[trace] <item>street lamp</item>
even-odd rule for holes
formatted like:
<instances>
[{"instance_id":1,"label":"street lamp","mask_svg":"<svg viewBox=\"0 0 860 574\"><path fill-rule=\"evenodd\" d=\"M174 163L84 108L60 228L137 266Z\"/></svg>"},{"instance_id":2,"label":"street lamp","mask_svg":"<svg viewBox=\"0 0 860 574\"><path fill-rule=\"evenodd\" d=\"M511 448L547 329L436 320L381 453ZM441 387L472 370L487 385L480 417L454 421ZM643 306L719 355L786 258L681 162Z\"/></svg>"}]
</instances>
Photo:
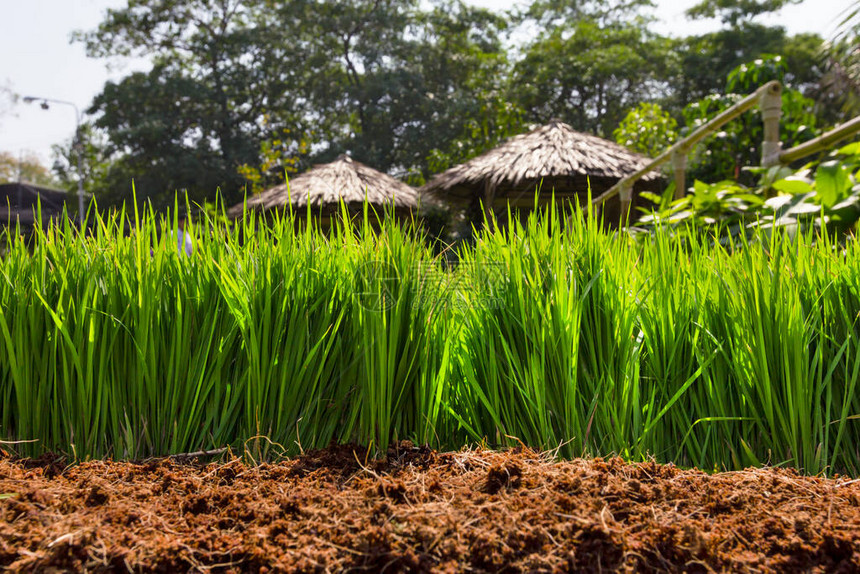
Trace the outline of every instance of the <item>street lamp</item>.
<instances>
[{"instance_id":1,"label":"street lamp","mask_svg":"<svg viewBox=\"0 0 860 574\"><path fill-rule=\"evenodd\" d=\"M76 124L76 138L77 142L76 146L78 150L77 157L77 166L79 174L78 183L78 196L79 220L82 230L84 225L84 191L83 184L84 174L82 168L83 145L80 139L80 129L81 121L80 112L76 104L66 101L40 97L26 96L22 100L28 104L37 101L41 101L40 107L44 110L50 110L50 103L72 106L75 112Z\"/></svg>"}]
</instances>

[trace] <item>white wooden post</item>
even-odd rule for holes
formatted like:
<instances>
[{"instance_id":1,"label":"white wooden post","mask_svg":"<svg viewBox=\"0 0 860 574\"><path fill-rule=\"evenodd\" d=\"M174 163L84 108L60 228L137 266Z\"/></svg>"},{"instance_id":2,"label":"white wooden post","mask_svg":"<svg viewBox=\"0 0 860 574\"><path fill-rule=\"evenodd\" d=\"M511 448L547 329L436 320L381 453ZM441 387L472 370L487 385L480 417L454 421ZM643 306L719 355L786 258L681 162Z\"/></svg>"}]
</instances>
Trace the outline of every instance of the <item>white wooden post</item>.
<instances>
[{"instance_id":1,"label":"white wooden post","mask_svg":"<svg viewBox=\"0 0 860 574\"><path fill-rule=\"evenodd\" d=\"M672 152L672 161L674 173L675 190L674 195L674 199L680 199L685 195L686 191L685 174L687 163L687 150L683 148L679 148Z\"/></svg>"},{"instance_id":2,"label":"white wooden post","mask_svg":"<svg viewBox=\"0 0 860 574\"><path fill-rule=\"evenodd\" d=\"M627 226L632 200L632 196L633 186L632 182L622 182L619 194L621 206L619 228Z\"/></svg>"},{"instance_id":3,"label":"white wooden post","mask_svg":"<svg viewBox=\"0 0 860 574\"><path fill-rule=\"evenodd\" d=\"M782 89L780 84L772 84L762 93L759 105L764 125L764 136L762 144L762 166L768 167L780 164L781 143L779 136L779 126L781 114L781 95Z\"/></svg>"}]
</instances>

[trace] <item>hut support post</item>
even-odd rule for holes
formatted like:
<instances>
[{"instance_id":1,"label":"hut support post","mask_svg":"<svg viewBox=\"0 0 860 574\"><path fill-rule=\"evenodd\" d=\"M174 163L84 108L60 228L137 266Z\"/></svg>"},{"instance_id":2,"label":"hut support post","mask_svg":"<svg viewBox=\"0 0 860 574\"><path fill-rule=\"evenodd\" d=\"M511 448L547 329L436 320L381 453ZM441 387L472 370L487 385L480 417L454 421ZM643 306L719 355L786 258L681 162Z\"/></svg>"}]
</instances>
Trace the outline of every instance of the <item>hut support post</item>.
<instances>
[{"instance_id":1,"label":"hut support post","mask_svg":"<svg viewBox=\"0 0 860 574\"><path fill-rule=\"evenodd\" d=\"M494 216L493 205L496 189L489 179L485 182L484 191L484 196L483 200L486 220L488 225L492 225L492 221Z\"/></svg>"},{"instance_id":2,"label":"hut support post","mask_svg":"<svg viewBox=\"0 0 860 574\"><path fill-rule=\"evenodd\" d=\"M674 173L674 180L675 184L674 199L681 199L685 195L686 189L685 175L687 164L687 149L683 148L679 148L672 153L672 161Z\"/></svg>"},{"instance_id":3,"label":"hut support post","mask_svg":"<svg viewBox=\"0 0 860 574\"><path fill-rule=\"evenodd\" d=\"M781 143L779 137L779 125L782 109L781 94L782 90L780 84L776 83L771 85L762 93L759 105L764 125L764 138L762 144L762 166L768 167L780 164Z\"/></svg>"},{"instance_id":4,"label":"hut support post","mask_svg":"<svg viewBox=\"0 0 860 574\"><path fill-rule=\"evenodd\" d=\"M620 221L619 228L626 227L629 220L629 216L632 200L632 196L633 186L632 182L623 182L619 194L621 207L620 212Z\"/></svg>"}]
</instances>

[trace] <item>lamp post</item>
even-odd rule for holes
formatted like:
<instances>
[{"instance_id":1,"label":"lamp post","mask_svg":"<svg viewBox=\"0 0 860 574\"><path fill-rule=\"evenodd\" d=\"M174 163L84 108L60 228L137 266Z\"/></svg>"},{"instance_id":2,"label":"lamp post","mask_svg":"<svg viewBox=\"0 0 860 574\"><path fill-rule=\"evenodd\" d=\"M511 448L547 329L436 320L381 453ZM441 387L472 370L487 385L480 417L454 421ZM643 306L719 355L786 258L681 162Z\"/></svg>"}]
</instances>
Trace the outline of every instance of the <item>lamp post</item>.
<instances>
[{"instance_id":1,"label":"lamp post","mask_svg":"<svg viewBox=\"0 0 860 574\"><path fill-rule=\"evenodd\" d=\"M79 173L78 184L78 197L79 219L82 230L84 225L84 191L83 184L84 174L82 168L82 154L83 156L82 143L80 140L80 131L81 121L80 112L76 104L72 102L48 98L29 96L25 96L23 100L27 104L37 101L41 101L40 107L44 110L50 110L50 103L70 106L75 110L76 127L75 138L78 142L74 145L77 147L77 168Z\"/></svg>"}]
</instances>

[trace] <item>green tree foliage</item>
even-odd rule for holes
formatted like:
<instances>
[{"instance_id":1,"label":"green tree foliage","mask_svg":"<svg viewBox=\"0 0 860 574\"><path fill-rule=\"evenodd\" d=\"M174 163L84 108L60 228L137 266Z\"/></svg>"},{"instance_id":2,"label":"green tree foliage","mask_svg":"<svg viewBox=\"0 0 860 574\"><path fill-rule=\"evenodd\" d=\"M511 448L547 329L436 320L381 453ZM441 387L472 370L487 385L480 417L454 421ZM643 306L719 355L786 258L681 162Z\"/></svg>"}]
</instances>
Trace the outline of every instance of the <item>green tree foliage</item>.
<instances>
[{"instance_id":1,"label":"green tree foliage","mask_svg":"<svg viewBox=\"0 0 860 574\"><path fill-rule=\"evenodd\" d=\"M675 90L671 100L681 108L688 103L710 95L726 92L725 80L731 71L743 64L754 60L765 54L781 54L785 63L784 78L807 95L811 96L822 75L819 52L822 40L816 34L802 34L789 37L783 27L769 27L754 23L744 23L737 26L698 36L687 37L677 41L675 51L679 60L678 76L673 83Z\"/></svg>"},{"instance_id":2,"label":"green tree foliage","mask_svg":"<svg viewBox=\"0 0 860 574\"><path fill-rule=\"evenodd\" d=\"M74 138L62 144L54 145L52 149L54 158L52 169L58 180L60 186L71 193L77 193L79 179L83 177L83 186L86 192L92 194L101 206L117 203L131 196L133 181L126 176L130 172L125 163L128 158L112 152L106 131L96 128L92 122L83 122ZM78 153L82 154L78 164Z\"/></svg>"},{"instance_id":3,"label":"green tree foliage","mask_svg":"<svg viewBox=\"0 0 860 574\"><path fill-rule=\"evenodd\" d=\"M238 168L238 172L246 182L248 195L260 192L270 187L284 183L287 177L300 171L304 165L310 151L310 140L306 138L295 139L291 137L289 129L284 128L282 138L268 139L261 142L259 154L259 161L258 165L243 164Z\"/></svg>"},{"instance_id":4,"label":"green tree foliage","mask_svg":"<svg viewBox=\"0 0 860 574\"><path fill-rule=\"evenodd\" d=\"M192 199L198 200L210 194L220 186L235 189L242 184L234 168L239 162L253 160L255 153L252 139L230 128L223 128L224 118L218 119L212 103L199 95L208 91L205 86L180 72L157 65L150 73L134 73L118 84L108 83L95 101L91 111L100 113L95 125L106 130L110 138L108 150L122 154L119 165L128 181L133 179L139 197L153 199L156 204L169 204L175 190L187 191Z\"/></svg>"},{"instance_id":5,"label":"green tree foliage","mask_svg":"<svg viewBox=\"0 0 860 574\"><path fill-rule=\"evenodd\" d=\"M679 39L676 48L680 61L680 74L675 83L677 89L673 99L681 108L690 102L725 91L724 79L733 70L744 63L752 61L764 54L781 54L786 62L787 80L806 95L810 95L812 87L818 84L822 74L819 52L822 39L814 34L788 35L783 27L762 25L753 21L757 16L777 11L786 5L796 3L801 0L705 0L687 10L686 15L690 19L719 18L724 27L716 32Z\"/></svg>"},{"instance_id":6,"label":"green tree foliage","mask_svg":"<svg viewBox=\"0 0 860 574\"><path fill-rule=\"evenodd\" d=\"M79 35L92 56L149 55L156 62L151 72L132 74L120 82L107 84L90 109L110 137L110 153L121 153L121 165L128 179L134 178L139 196L170 200L175 190L187 190L193 199L212 195L219 186L228 199L240 199L247 184L257 185L262 172L281 173L292 162L326 161L345 151L380 169L425 178L433 149L447 149L450 141L461 137L472 123L489 118L493 126L508 111L499 87L506 76L507 60L499 35L507 23L490 12L448 0L424 9L416 0L291 0L283 3L258 0L196 0L181 3L170 0L130 0L126 8L112 11L96 31Z\"/></svg>"},{"instance_id":7,"label":"green tree foliage","mask_svg":"<svg viewBox=\"0 0 860 574\"><path fill-rule=\"evenodd\" d=\"M649 33L641 21L601 25L595 20L584 19L563 24L539 36L537 40L526 47L522 58L515 66L511 87L512 99L527 112L527 120L543 123L555 117L561 118L577 129L603 135L610 135L629 109L644 100L652 100L664 96L669 88L666 82L667 72L672 65L671 44L668 40Z\"/></svg>"},{"instance_id":8,"label":"green tree foliage","mask_svg":"<svg viewBox=\"0 0 860 574\"><path fill-rule=\"evenodd\" d=\"M613 24L630 21L641 17L642 9L655 6L653 0L534 0L516 14L516 19L521 22L533 22L545 29L555 28L577 20L590 20L602 25Z\"/></svg>"},{"instance_id":9,"label":"green tree foliage","mask_svg":"<svg viewBox=\"0 0 860 574\"><path fill-rule=\"evenodd\" d=\"M802 0L703 0L686 11L687 16L692 19L711 18L718 18L725 24L735 27L760 15L777 11L789 4L797 4Z\"/></svg>"},{"instance_id":10,"label":"green tree foliage","mask_svg":"<svg viewBox=\"0 0 860 574\"><path fill-rule=\"evenodd\" d=\"M271 10L265 13L265 18L271 21L271 34L266 42L276 49L288 45L299 46L296 54L283 54L284 66L303 67L309 71L302 87L292 84L284 87L287 93L308 99L308 105L298 113L314 123L320 131L322 148L317 154L319 159L328 160L352 148L354 143L361 148L361 160L373 163L390 152L392 133L383 134L389 141L376 141L371 134L378 134L381 114L397 106L409 78L397 75L398 63L403 61L402 35L409 27L417 2L410 0L353 0L345 2L323 0L271 3ZM286 124L278 107L269 109L272 125ZM383 170L391 166L390 157L386 160ZM393 83L389 86L384 85L386 78ZM277 22L291 22L285 25Z\"/></svg>"},{"instance_id":11,"label":"green tree foliage","mask_svg":"<svg viewBox=\"0 0 860 574\"><path fill-rule=\"evenodd\" d=\"M96 195L105 198L128 195L133 180L139 197L153 199L156 206L170 204L176 190L186 190L193 201L212 198L218 188L228 201L283 180L284 172L298 171L348 152L361 161L418 185L432 174L469 159L533 124L559 117L580 130L610 137L628 112L642 103L656 103L677 120L698 121L731 102L734 96L716 97L726 91L725 79L737 66L769 54L783 54L781 78L805 96L816 97L821 117L844 105L835 87L828 92L819 83L825 72L817 35L788 36L783 28L758 25L754 17L781 7L787 0L724 0L692 9L692 15L720 17L725 25L719 32L677 40L650 33L645 10L654 4L649 0L534 0L515 12L498 14L453 0L186 0L128 0L124 7L108 11L98 29L76 35L93 57L142 56L152 59L153 68L107 84L88 110L94 118L90 157L100 168L87 179ZM726 163L732 167L752 154L745 149ZM529 37L523 44L507 43L512 37ZM746 87L729 90L744 95Z\"/></svg>"},{"instance_id":12,"label":"green tree foliage","mask_svg":"<svg viewBox=\"0 0 860 574\"><path fill-rule=\"evenodd\" d=\"M127 181L134 179L139 198L154 198L156 205L168 203L176 190L187 190L191 198L211 197L219 186L227 196L239 196L243 183L237 166L256 161L261 139L266 136L266 129L277 129L282 126L263 126L260 120L267 109L277 109L280 121L298 117L308 98L286 93L286 85L304 85L307 66L300 66L302 45L270 43L274 29L280 39L280 31L264 9L268 3L258 0L129 0L127 7L109 11L97 30L78 36L92 57L149 56L155 64L150 72L132 74L119 82L107 84L88 112L97 115L96 126L108 131L110 152L122 155L117 170L123 173ZM286 20L283 25L290 26L296 22Z\"/></svg>"},{"instance_id":13,"label":"green tree foliage","mask_svg":"<svg viewBox=\"0 0 860 574\"><path fill-rule=\"evenodd\" d=\"M836 32L823 47L824 73L817 96L827 118L833 123L845 121L860 114L860 2L854 2L842 15L842 19Z\"/></svg>"},{"instance_id":14,"label":"green tree foliage","mask_svg":"<svg viewBox=\"0 0 860 574\"><path fill-rule=\"evenodd\" d=\"M505 139L523 132L527 127L523 119L524 111L514 104L506 101L500 92L489 97L477 115L468 119L461 134L448 142L446 147L431 150L428 160L429 173L439 173L464 162L495 147Z\"/></svg>"},{"instance_id":15,"label":"green tree foliage","mask_svg":"<svg viewBox=\"0 0 860 574\"><path fill-rule=\"evenodd\" d=\"M322 157L329 158L346 151L374 167L421 180L428 174L429 157L435 148L446 149L475 123L489 122L491 135L496 133L500 117L505 122L508 106L499 94L509 66L500 37L507 21L485 10L468 6L459 1L446 0L424 10L415 2L393 1L320 2L315 5L314 16L306 21L304 33L312 39L312 52L328 62L321 75L330 79L315 85L313 97L329 125L327 132L328 150Z\"/></svg>"},{"instance_id":16,"label":"green tree foliage","mask_svg":"<svg viewBox=\"0 0 860 574\"><path fill-rule=\"evenodd\" d=\"M785 149L813 138L817 134L815 102L794 88L787 80L787 65L781 56L767 55L752 62L739 66L727 76L726 93L706 97L685 107L683 114L686 127L684 131L688 133L702 125L768 81L777 80L784 84L782 99L782 116L780 122L780 138ZM721 131L707 138L695 148L690 160L690 177L706 181L715 181L730 179L750 184L754 182L754 175L742 169L746 166L755 166L760 164L761 155L760 146L763 136L763 124L759 113L749 112L725 125Z\"/></svg>"},{"instance_id":17,"label":"green tree foliage","mask_svg":"<svg viewBox=\"0 0 860 574\"><path fill-rule=\"evenodd\" d=\"M42 164L38 157L34 154L18 155L8 152L4 152L0 151L0 183L23 182L49 187L57 185L57 182L50 170Z\"/></svg>"},{"instance_id":18,"label":"green tree foliage","mask_svg":"<svg viewBox=\"0 0 860 574\"><path fill-rule=\"evenodd\" d=\"M673 118L657 104L643 102L636 107L631 109L613 133L616 142L634 151L653 158L657 156L670 146L678 139L678 129L677 121Z\"/></svg>"}]
</instances>

